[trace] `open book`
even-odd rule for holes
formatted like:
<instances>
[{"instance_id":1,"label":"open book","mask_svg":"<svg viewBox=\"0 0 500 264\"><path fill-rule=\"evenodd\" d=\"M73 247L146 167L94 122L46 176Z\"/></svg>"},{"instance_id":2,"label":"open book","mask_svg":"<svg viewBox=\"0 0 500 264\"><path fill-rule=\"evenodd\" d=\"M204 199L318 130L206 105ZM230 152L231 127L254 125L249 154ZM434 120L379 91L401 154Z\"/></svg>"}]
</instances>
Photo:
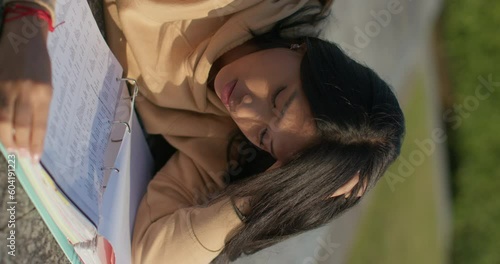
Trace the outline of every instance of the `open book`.
<instances>
[{"instance_id":1,"label":"open book","mask_svg":"<svg viewBox=\"0 0 500 264\"><path fill-rule=\"evenodd\" d=\"M48 46L52 64L52 82L54 90L50 108L49 119L44 151L39 164L34 165L29 161L16 156L16 177L23 186L61 247L72 263L131 263L131 237L136 211L153 171L153 161L134 110L134 103L139 89L134 80L122 79L123 70L105 42L85 0L66 1L57 1L55 24L61 24L53 33L49 34ZM10 154L1 145L0 150L7 158Z\"/></svg>"}]
</instances>

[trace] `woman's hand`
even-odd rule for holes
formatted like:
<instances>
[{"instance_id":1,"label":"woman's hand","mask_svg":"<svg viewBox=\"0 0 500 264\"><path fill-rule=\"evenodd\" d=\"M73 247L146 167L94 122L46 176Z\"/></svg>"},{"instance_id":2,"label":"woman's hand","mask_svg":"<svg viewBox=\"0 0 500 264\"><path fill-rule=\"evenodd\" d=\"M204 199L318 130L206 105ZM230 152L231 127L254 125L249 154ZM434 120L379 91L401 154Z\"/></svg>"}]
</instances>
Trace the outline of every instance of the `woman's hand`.
<instances>
[{"instance_id":1,"label":"woman's hand","mask_svg":"<svg viewBox=\"0 0 500 264\"><path fill-rule=\"evenodd\" d=\"M0 39L0 142L10 151L17 149L21 155L26 156L30 155L36 162L41 156L46 129L50 102L52 96L51 73L51 65L47 47L48 26L46 22L34 16L29 16L5 23Z\"/></svg>"}]
</instances>

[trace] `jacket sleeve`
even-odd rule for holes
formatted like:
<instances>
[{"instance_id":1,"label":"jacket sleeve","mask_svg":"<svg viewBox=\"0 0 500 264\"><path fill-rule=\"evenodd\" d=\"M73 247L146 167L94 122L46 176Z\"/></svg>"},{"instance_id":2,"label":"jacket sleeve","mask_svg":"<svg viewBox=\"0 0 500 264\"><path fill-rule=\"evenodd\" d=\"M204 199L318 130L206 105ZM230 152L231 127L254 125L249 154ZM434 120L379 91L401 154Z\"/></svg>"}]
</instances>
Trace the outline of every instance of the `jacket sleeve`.
<instances>
[{"instance_id":1,"label":"jacket sleeve","mask_svg":"<svg viewBox=\"0 0 500 264\"><path fill-rule=\"evenodd\" d=\"M9 3L18 2L27 2L37 4L45 8L50 13L52 18L54 19L55 17L55 4L56 0L3 0L3 5L5 5Z\"/></svg>"},{"instance_id":2,"label":"jacket sleeve","mask_svg":"<svg viewBox=\"0 0 500 264\"><path fill-rule=\"evenodd\" d=\"M194 263L208 263L216 257L223 248L228 233L236 227L242 224L232 207L228 197L210 206L204 207L195 205L205 198L207 194L216 189L219 184L213 183L213 177L206 173L194 163L192 159L178 150L157 174L150 183L136 215L132 245L132 253L133 263L183 263L187 264Z\"/></svg>"}]
</instances>

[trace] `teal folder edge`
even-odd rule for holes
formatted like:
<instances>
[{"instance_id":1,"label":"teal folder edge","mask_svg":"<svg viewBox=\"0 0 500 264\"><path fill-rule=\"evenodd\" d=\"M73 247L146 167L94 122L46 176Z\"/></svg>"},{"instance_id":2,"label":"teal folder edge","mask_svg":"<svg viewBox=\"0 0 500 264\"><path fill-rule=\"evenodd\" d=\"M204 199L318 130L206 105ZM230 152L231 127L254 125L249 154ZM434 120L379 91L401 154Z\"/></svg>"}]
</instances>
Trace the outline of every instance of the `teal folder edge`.
<instances>
[{"instance_id":1,"label":"teal folder edge","mask_svg":"<svg viewBox=\"0 0 500 264\"><path fill-rule=\"evenodd\" d=\"M74 249L60 229L53 220L36 193L33 187L27 178L24 172L21 168L16 161L15 171L16 177L19 181L42 218L57 242L71 263L76 264L83 264L80 260ZM0 150L5 158L6 160L9 154L6 150L4 146L0 142Z\"/></svg>"}]
</instances>

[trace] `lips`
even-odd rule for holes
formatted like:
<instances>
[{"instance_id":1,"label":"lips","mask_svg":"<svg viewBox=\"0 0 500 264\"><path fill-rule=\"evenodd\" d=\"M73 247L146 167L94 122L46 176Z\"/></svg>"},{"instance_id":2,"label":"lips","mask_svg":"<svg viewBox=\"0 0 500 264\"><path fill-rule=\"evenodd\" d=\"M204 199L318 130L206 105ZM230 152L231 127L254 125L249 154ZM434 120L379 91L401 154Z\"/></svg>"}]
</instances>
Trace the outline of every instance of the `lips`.
<instances>
[{"instance_id":1,"label":"lips","mask_svg":"<svg viewBox=\"0 0 500 264\"><path fill-rule=\"evenodd\" d=\"M225 106L229 109L229 105L230 97L236 85L237 81L238 80L234 80L230 82L229 82L226 84L225 84L221 93L221 100Z\"/></svg>"}]
</instances>

